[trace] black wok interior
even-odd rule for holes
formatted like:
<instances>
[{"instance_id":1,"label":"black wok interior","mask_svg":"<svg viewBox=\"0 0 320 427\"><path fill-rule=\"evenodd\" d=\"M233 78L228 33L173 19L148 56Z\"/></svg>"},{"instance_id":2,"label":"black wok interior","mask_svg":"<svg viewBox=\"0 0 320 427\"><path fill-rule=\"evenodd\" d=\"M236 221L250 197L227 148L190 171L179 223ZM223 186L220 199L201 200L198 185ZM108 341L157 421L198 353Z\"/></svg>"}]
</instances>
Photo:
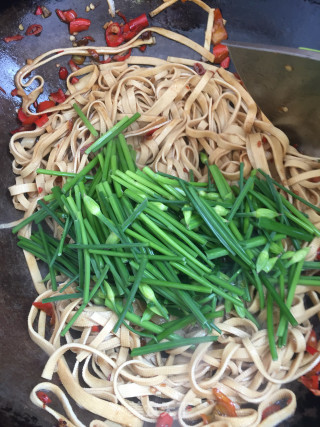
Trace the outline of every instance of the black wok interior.
<instances>
[{"instance_id":1,"label":"black wok interior","mask_svg":"<svg viewBox=\"0 0 320 427\"><path fill-rule=\"evenodd\" d=\"M0 223L10 222L21 217L21 213L14 209L7 188L15 183L11 167L12 158L8 148L10 135L9 131L17 127L16 109L19 105L19 98L14 98L9 94L14 87L13 77L16 72L25 62L26 58L32 58L50 49L71 46L67 26L58 20L54 10L74 8L80 16L91 18L92 24L88 34L94 37L97 45L105 45L103 25L109 18L106 0L13 0L1 2L0 27L0 85L6 93L0 92L0 159L1 165L0 192ZM29 339L27 328L27 316L31 305L36 295L22 252L16 245L16 239L9 230L0 230L0 338L0 426L9 427L23 426L43 427L56 425L56 421L47 413L36 407L29 401L29 394L32 389L41 379L41 373L47 358L45 354ZM220 7L226 20L229 38L233 40L296 47L303 46L320 50L320 0L206 0L211 6ZM185 35L198 42L203 44L206 21L206 13L190 2L186 4L179 2L149 21L152 25L164 27ZM298 408L294 417L286 422L287 426L319 425L320 413L320 400L297 382L292 387L297 395ZM168 55L201 59L192 50L157 36L157 45L147 48L146 55L164 57ZM128 18L132 18L144 12L148 13L162 2L159 0L115 0L116 8L121 10ZM44 29L39 37L26 37L21 41L6 44L2 38L19 33L18 27L20 23L26 28L33 23L41 23ZM61 84L57 76L57 68L53 64L53 68L42 70L48 84L47 92L57 90ZM44 5L53 13L49 18L43 19L34 15L34 11L39 4ZM92 2L96 6L95 10L86 14L85 7ZM84 424L89 425L89 418L84 414L82 418Z\"/></svg>"}]
</instances>

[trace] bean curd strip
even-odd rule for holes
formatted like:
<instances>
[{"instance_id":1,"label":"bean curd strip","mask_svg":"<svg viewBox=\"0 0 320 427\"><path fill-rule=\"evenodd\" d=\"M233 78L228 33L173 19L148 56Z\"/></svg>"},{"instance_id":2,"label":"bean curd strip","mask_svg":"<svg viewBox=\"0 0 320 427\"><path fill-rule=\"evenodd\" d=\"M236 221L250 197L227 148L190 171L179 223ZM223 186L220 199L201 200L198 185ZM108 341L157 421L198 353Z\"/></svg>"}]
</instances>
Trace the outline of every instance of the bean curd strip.
<instances>
[{"instance_id":1,"label":"bean curd strip","mask_svg":"<svg viewBox=\"0 0 320 427\"><path fill-rule=\"evenodd\" d=\"M288 405L277 413L277 418L269 419L269 426L281 421L294 413L296 405L295 395L290 391L279 387L299 378L320 362L319 354L312 356L305 352L306 341L312 328L309 319L312 315L306 311L302 298L296 298L293 311L303 326L290 328L287 347L279 349L279 361L271 361L266 330L258 330L250 320L237 318L233 312L226 318L221 318L217 324L223 330L217 344L205 343L199 345L193 354L187 347L168 351L169 357L164 359L159 353L131 358L128 351L141 345L140 338L122 325L116 333L111 332L117 318L110 322L114 314L106 308L89 305L75 322L74 328L66 337L66 344L62 345L57 338L61 329L72 315L77 303L68 301L58 302L56 306L56 323L54 331L48 327L45 316L37 316L38 310L32 306L28 324L31 338L46 351L49 358L42 375L47 380L51 380L56 370L67 393L82 407L109 420L130 426L141 426L143 421L154 422L162 411L168 411L179 420L180 425L188 426L191 421L198 421L195 425L203 425L199 420L201 414L210 415L215 408L211 389L217 387L238 405L237 418L216 416L212 426L219 426L223 420L227 426L256 426L266 424L261 419L263 410L277 400L288 398ZM83 426L82 422L76 417L65 394L56 386L50 383L40 383L31 393L32 401L36 403L35 390L47 390L56 395L62 403L68 417L75 426ZM80 360L83 368L73 372L63 357L70 351L74 352L75 364ZM239 409L244 402L256 405L254 409ZM190 327L182 333L192 336L196 335L196 330ZM46 405L46 410L58 419L62 416ZM39 296L38 301L55 293L50 290ZM100 332L92 332L92 326L100 326ZM259 316L261 320L267 315L264 309ZM84 381L85 386L81 387L78 381ZM151 396L157 396L159 400L153 400ZM319 305L314 307L319 311Z\"/></svg>"},{"instance_id":2,"label":"bean curd strip","mask_svg":"<svg viewBox=\"0 0 320 427\"><path fill-rule=\"evenodd\" d=\"M207 181L207 168L199 161L199 153L204 151L210 164L216 164L230 183L240 179L240 163L244 165L244 177L248 178L252 168L259 168L312 203L318 204L320 192L318 185L311 180L320 176L318 159L303 155L290 145L287 136L267 120L238 80L229 72L204 63L205 72L201 77L192 68L194 61L172 58L168 61L144 57L131 57L127 62L103 64L90 63L70 75L67 84L69 96L65 102L54 107L45 126L13 135L10 142L16 184L9 188L15 207L28 216L37 209L37 200L49 195L53 186L64 184L65 178L35 173L38 168L76 173L83 169L89 160L85 150L94 140L72 106L76 102L98 133L103 134L125 116L140 112L140 118L128 128L125 135L128 143L136 150L138 167L148 165L157 171L188 179L191 171L197 181ZM278 361L272 361L266 329L258 330L250 320L237 318L234 312L216 322L222 333L217 344L201 343L193 354L188 346L168 351L168 359L156 354L130 358L130 349L142 346L143 341L123 326L115 334L111 331L117 319L108 309L89 304L65 336L65 341L61 342L60 333L81 305L81 299L56 302L56 322L53 331L46 322L45 316L32 307L28 321L30 337L50 356L43 376L50 381L56 370L67 393L80 405L93 414L126 425L141 426L143 421L155 420L165 410L176 416L182 426L190 425L190 421L202 426L200 414L211 414L215 404L211 389L216 386L239 406L236 418L215 416L212 426L247 426L268 425L262 419L262 413L266 406L281 396L288 399L289 404L276 414L277 423L293 414L296 406L294 394L280 386L295 380L319 363L320 357L305 353L306 343L312 327L308 319L320 312L320 306L312 287L298 286L291 310L301 326L289 329L287 346L278 350ZM89 55L85 48L52 51L37 58L17 73L16 84L23 101L22 109L25 113L43 90L44 81L41 76L33 76L28 82L22 81L28 73L67 54ZM82 422L74 415L66 395L45 383L36 386L31 395L32 401L38 404L35 392L42 387L57 395L63 406L70 425L83 426ZM28 266L39 297L37 301L55 294L45 288L35 257L26 253ZM249 310L264 326L267 312L258 313L258 297L254 297ZM316 227L320 224L320 216L295 199L295 205L308 213ZM314 259L319 242L317 237L310 245L310 259ZM195 337L200 331L191 328L181 331L184 336ZM302 296L307 293L313 305L306 310ZM65 419L47 405L45 409L58 419ZM66 353L75 359L71 367L67 364L64 357ZM107 48L95 48L99 54L114 54ZM30 236L30 225L19 231L24 236ZM240 409L243 403L253 403L254 409ZM28 86L37 80L40 85L31 92ZM81 77L78 83L71 84L71 76ZM92 332L91 328L98 325L103 329L98 333ZM54 230L56 236L62 235L59 227ZM279 322L279 313L274 314L274 322ZM80 387L80 374L86 386Z\"/></svg>"}]
</instances>

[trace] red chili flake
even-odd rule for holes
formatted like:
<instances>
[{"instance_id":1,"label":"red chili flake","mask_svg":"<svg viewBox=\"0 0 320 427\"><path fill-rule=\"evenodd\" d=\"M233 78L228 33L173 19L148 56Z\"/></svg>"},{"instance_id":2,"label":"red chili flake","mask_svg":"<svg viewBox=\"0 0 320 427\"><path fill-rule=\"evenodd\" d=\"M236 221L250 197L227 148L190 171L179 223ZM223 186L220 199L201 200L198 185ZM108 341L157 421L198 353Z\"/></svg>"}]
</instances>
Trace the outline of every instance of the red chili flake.
<instances>
[{"instance_id":1,"label":"red chili flake","mask_svg":"<svg viewBox=\"0 0 320 427\"><path fill-rule=\"evenodd\" d=\"M87 31L89 28L91 24L91 22L89 19L83 18L74 18L69 24L69 33L72 34L76 32L79 33L77 32Z\"/></svg>"},{"instance_id":2,"label":"red chili flake","mask_svg":"<svg viewBox=\"0 0 320 427\"><path fill-rule=\"evenodd\" d=\"M25 37L21 35L13 35L15 36L11 36L3 38L3 40L7 43L14 41L18 41L23 39Z\"/></svg>"},{"instance_id":3,"label":"red chili flake","mask_svg":"<svg viewBox=\"0 0 320 427\"><path fill-rule=\"evenodd\" d=\"M37 109L37 113L43 112L44 111L55 106L56 105L54 101L50 100L46 100L38 104Z\"/></svg>"},{"instance_id":4,"label":"red chili flake","mask_svg":"<svg viewBox=\"0 0 320 427\"><path fill-rule=\"evenodd\" d=\"M50 93L49 98L56 103L61 104L59 103L63 103L66 99L67 98L65 94L60 87L57 92L54 92Z\"/></svg>"},{"instance_id":5,"label":"red chili flake","mask_svg":"<svg viewBox=\"0 0 320 427\"><path fill-rule=\"evenodd\" d=\"M33 302L35 303L31 304L40 310L44 311L47 315L47 316L51 317L51 322L49 323L53 324L54 322L54 312L52 303L47 303L37 302Z\"/></svg>"},{"instance_id":6,"label":"red chili flake","mask_svg":"<svg viewBox=\"0 0 320 427\"><path fill-rule=\"evenodd\" d=\"M104 60L100 60L100 64L104 64L109 63L111 62L112 58L110 55L108 58Z\"/></svg>"},{"instance_id":7,"label":"red chili flake","mask_svg":"<svg viewBox=\"0 0 320 427\"><path fill-rule=\"evenodd\" d=\"M200 416L202 419L204 425L208 425L210 423L209 418L206 414L200 414Z\"/></svg>"},{"instance_id":8,"label":"red chili flake","mask_svg":"<svg viewBox=\"0 0 320 427\"><path fill-rule=\"evenodd\" d=\"M71 120L68 120L68 126L67 124L68 127L68 131L69 129L70 133L73 128L74 123L73 119L69 119Z\"/></svg>"},{"instance_id":9,"label":"red chili flake","mask_svg":"<svg viewBox=\"0 0 320 427\"><path fill-rule=\"evenodd\" d=\"M33 24L28 27L25 34L28 36L33 35L39 36L43 29L42 25L38 24Z\"/></svg>"},{"instance_id":10,"label":"red chili flake","mask_svg":"<svg viewBox=\"0 0 320 427\"><path fill-rule=\"evenodd\" d=\"M268 143L268 141L266 137L264 136L262 136L262 143Z\"/></svg>"},{"instance_id":11,"label":"red chili flake","mask_svg":"<svg viewBox=\"0 0 320 427\"><path fill-rule=\"evenodd\" d=\"M213 388L212 390L213 394L217 401L216 405L214 410L220 415L235 417L237 416L236 411L235 405L232 400L228 398L228 397L217 388Z\"/></svg>"},{"instance_id":12,"label":"red chili flake","mask_svg":"<svg viewBox=\"0 0 320 427\"><path fill-rule=\"evenodd\" d=\"M84 36L83 39L90 41L95 42L95 39L91 36Z\"/></svg>"},{"instance_id":13,"label":"red chili flake","mask_svg":"<svg viewBox=\"0 0 320 427\"><path fill-rule=\"evenodd\" d=\"M70 67L72 72L74 72L80 69L80 66L76 64L73 60L74 59L70 59L68 62L68 63Z\"/></svg>"},{"instance_id":14,"label":"red chili flake","mask_svg":"<svg viewBox=\"0 0 320 427\"><path fill-rule=\"evenodd\" d=\"M199 75L201 75L205 74L205 69L202 64L201 64L197 62L195 64L194 62L193 68L195 72Z\"/></svg>"},{"instance_id":15,"label":"red chili flake","mask_svg":"<svg viewBox=\"0 0 320 427\"><path fill-rule=\"evenodd\" d=\"M287 398L289 399L282 399L276 402L265 409L262 414L262 420L282 409L289 405L290 401L291 403L291 398Z\"/></svg>"},{"instance_id":16,"label":"red chili flake","mask_svg":"<svg viewBox=\"0 0 320 427\"><path fill-rule=\"evenodd\" d=\"M117 10L116 13L120 18L124 20L124 23L127 23L127 19L123 13L119 10Z\"/></svg>"},{"instance_id":17,"label":"red chili flake","mask_svg":"<svg viewBox=\"0 0 320 427\"><path fill-rule=\"evenodd\" d=\"M72 85L73 84L75 84L80 81L79 80L78 78L74 76L75 77L72 77L70 81Z\"/></svg>"},{"instance_id":18,"label":"red chili flake","mask_svg":"<svg viewBox=\"0 0 320 427\"><path fill-rule=\"evenodd\" d=\"M17 96L18 94L18 89L16 88L11 91L11 96Z\"/></svg>"},{"instance_id":19,"label":"red chili flake","mask_svg":"<svg viewBox=\"0 0 320 427\"><path fill-rule=\"evenodd\" d=\"M188 173L188 171L184 166L183 171L186 173Z\"/></svg>"},{"instance_id":20,"label":"red chili flake","mask_svg":"<svg viewBox=\"0 0 320 427\"><path fill-rule=\"evenodd\" d=\"M47 394L41 391L37 391L39 392L36 392L37 397L42 401L44 405L43 406L45 409L45 406L51 403L52 401Z\"/></svg>"},{"instance_id":21,"label":"red chili flake","mask_svg":"<svg viewBox=\"0 0 320 427\"><path fill-rule=\"evenodd\" d=\"M260 141L259 142L258 140L257 145L259 148L262 146L262 142Z\"/></svg>"},{"instance_id":22,"label":"red chili flake","mask_svg":"<svg viewBox=\"0 0 320 427\"><path fill-rule=\"evenodd\" d=\"M190 90L190 86L188 85L186 85L186 89Z\"/></svg>"},{"instance_id":23,"label":"red chili flake","mask_svg":"<svg viewBox=\"0 0 320 427\"><path fill-rule=\"evenodd\" d=\"M128 52L126 54L122 54L114 55L112 59L115 61L120 62L120 61L124 61L130 57L132 49L130 48Z\"/></svg>"},{"instance_id":24,"label":"red chili flake","mask_svg":"<svg viewBox=\"0 0 320 427\"><path fill-rule=\"evenodd\" d=\"M39 118L35 120L35 124L39 127L42 127L49 119L47 114L44 114L39 117Z\"/></svg>"},{"instance_id":25,"label":"red chili flake","mask_svg":"<svg viewBox=\"0 0 320 427\"><path fill-rule=\"evenodd\" d=\"M43 190L43 188L42 187L38 187L38 193L41 194Z\"/></svg>"},{"instance_id":26,"label":"red chili flake","mask_svg":"<svg viewBox=\"0 0 320 427\"><path fill-rule=\"evenodd\" d=\"M90 49L89 47L88 52L91 56L92 56L93 60L100 63L100 60L99 55L95 49Z\"/></svg>"},{"instance_id":27,"label":"red chili flake","mask_svg":"<svg viewBox=\"0 0 320 427\"><path fill-rule=\"evenodd\" d=\"M37 15L38 16L43 14L42 7L41 6L37 6L35 13L35 15Z\"/></svg>"},{"instance_id":28,"label":"red chili flake","mask_svg":"<svg viewBox=\"0 0 320 427\"><path fill-rule=\"evenodd\" d=\"M223 60L221 61L220 66L225 69L229 68L230 64L231 61L229 56L228 56Z\"/></svg>"},{"instance_id":29,"label":"red chili flake","mask_svg":"<svg viewBox=\"0 0 320 427\"><path fill-rule=\"evenodd\" d=\"M171 427L173 423L173 418L166 412L164 412L160 414L156 422L156 427Z\"/></svg>"},{"instance_id":30,"label":"red chili flake","mask_svg":"<svg viewBox=\"0 0 320 427\"><path fill-rule=\"evenodd\" d=\"M69 73L66 67L60 67L59 72L59 78L62 80L66 80L68 76Z\"/></svg>"},{"instance_id":31,"label":"red chili flake","mask_svg":"<svg viewBox=\"0 0 320 427\"><path fill-rule=\"evenodd\" d=\"M145 41L146 40L150 39L152 37L152 33L151 31L147 31L141 34L141 39Z\"/></svg>"},{"instance_id":32,"label":"red chili flake","mask_svg":"<svg viewBox=\"0 0 320 427\"><path fill-rule=\"evenodd\" d=\"M142 53L143 52L146 50L147 46L148 45L143 45L139 47L139 49Z\"/></svg>"},{"instance_id":33,"label":"red chili flake","mask_svg":"<svg viewBox=\"0 0 320 427\"><path fill-rule=\"evenodd\" d=\"M320 248L317 249L316 260L319 261L320 261Z\"/></svg>"},{"instance_id":34,"label":"red chili flake","mask_svg":"<svg viewBox=\"0 0 320 427\"><path fill-rule=\"evenodd\" d=\"M2 91L5 95L6 93L6 92L0 85L0 91Z\"/></svg>"},{"instance_id":35,"label":"red chili flake","mask_svg":"<svg viewBox=\"0 0 320 427\"><path fill-rule=\"evenodd\" d=\"M91 328L91 332L100 332L100 326L98 325L93 325Z\"/></svg>"}]
</instances>

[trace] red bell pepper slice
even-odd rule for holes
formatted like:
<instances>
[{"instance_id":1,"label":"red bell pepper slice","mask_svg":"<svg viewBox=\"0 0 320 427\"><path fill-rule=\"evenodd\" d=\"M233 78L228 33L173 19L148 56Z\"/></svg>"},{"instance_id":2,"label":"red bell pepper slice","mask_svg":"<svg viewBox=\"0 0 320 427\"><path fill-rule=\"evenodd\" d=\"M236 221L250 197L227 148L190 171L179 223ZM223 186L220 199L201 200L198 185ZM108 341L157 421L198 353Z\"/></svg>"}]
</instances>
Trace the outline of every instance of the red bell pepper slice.
<instances>
[{"instance_id":1,"label":"red bell pepper slice","mask_svg":"<svg viewBox=\"0 0 320 427\"><path fill-rule=\"evenodd\" d=\"M63 103L66 99L67 98L65 94L60 87L57 92L50 93L49 98L56 103L61 104L59 103Z\"/></svg>"},{"instance_id":2,"label":"red bell pepper slice","mask_svg":"<svg viewBox=\"0 0 320 427\"><path fill-rule=\"evenodd\" d=\"M173 419L171 415L170 415L166 412L164 412L160 414L156 422L156 427L171 427L173 423Z\"/></svg>"},{"instance_id":3,"label":"red bell pepper slice","mask_svg":"<svg viewBox=\"0 0 320 427\"><path fill-rule=\"evenodd\" d=\"M76 32L80 32L88 30L91 24L91 22L89 19L83 18L76 18L69 22L69 33L72 34Z\"/></svg>"},{"instance_id":4,"label":"red bell pepper slice","mask_svg":"<svg viewBox=\"0 0 320 427\"><path fill-rule=\"evenodd\" d=\"M37 108L37 112L39 113L44 111L55 106L56 105L54 101L52 100L47 100L38 104Z\"/></svg>"},{"instance_id":5,"label":"red bell pepper slice","mask_svg":"<svg viewBox=\"0 0 320 427\"><path fill-rule=\"evenodd\" d=\"M59 78L62 80L66 80L68 76L69 73L66 67L60 67L59 72Z\"/></svg>"},{"instance_id":6,"label":"red bell pepper slice","mask_svg":"<svg viewBox=\"0 0 320 427\"><path fill-rule=\"evenodd\" d=\"M213 47L213 53L215 57L214 59L214 63L216 63L220 64L229 54L228 47L222 44L218 44Z\"/></svg>"},{"instance_id":7,"label":"red bell pepper slice","mask_svg":"<svg viewBox=\"0 0 320 427\"><path fill-rule=\"evenodd\" d=\"M40 35L43 29L42 25L38 24L33 24L28 27L25 34L28 36L33 35Z\"/></svg>"},{"instance_id":8,"label":"red bell pepper slice","mask_svg":"<svg viewBox=\"0 0 320 427\"><path fill-rule=\"evenodd\" d=\"M223 22L223 18L220 9L216 8L214 12L214 23L212 31L212 42L214 45L219 44L224 40L228 38L228 35Z\"/></svg>"},{"instance_id":9,"label":"red bell pepper slice","mask_svg":"<svg viewBox=\"0 0 320 427\"><path fill-rule=\"evenodd\" d=\"M230 399L223 393L217 388L213 388L212 390L213 394L217 401L216 406L215 404L214 410L220 415L226 416L235 417L237 416L236 412L236 408L234 402Z\"/></svg>"},{"instance_id":10,"label":"red bell pepper slice","mask_svg":"<svg viewBox=\"0 0 320 427\"><path fill-rule=\"evenodd\" d=\"M11 36L3 38L3 40L7 43L14 41L18 41L23 39L25 37L21 35L13 35L15 36Z\"/></svg>"}]
</instances>

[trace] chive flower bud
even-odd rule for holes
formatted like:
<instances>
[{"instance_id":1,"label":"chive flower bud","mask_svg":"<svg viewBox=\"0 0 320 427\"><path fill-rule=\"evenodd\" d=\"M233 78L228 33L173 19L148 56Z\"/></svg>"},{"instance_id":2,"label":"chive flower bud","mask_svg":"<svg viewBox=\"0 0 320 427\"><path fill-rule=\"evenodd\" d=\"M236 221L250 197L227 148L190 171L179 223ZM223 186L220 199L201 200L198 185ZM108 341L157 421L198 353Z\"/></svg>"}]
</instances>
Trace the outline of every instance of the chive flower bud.
<instances>
[{"instance_id":1,"label":"chive flower bud","mask_svg":"<svg viewBox=\"0 0 320 427\"><path fill-rule=\"evenodd\" d=\"M97 216L101 215L101 212L99 204L89 196L87 195L86 195L83 197L83 201L85 205L88 210L92 215Z\"/></svg>"},{"instance_id":2,"label":"chive flower bud","mask_svg":"<svg viewBox=\"0 0 320 427\"><path fill-rule=\"evenodd\" d=\"M229 212L229 210L224 207L220 205L217 205L213 207L213 208L218 215L223 217L227 215Z\"/></svg>"},{"instance_id":3,"label":"chive flower bud","mask_svg":"<svg viewBox=\"0 0 320 427\"><path fill-rule=\"evenodd\" d=\"M271 271L273 268L278 259L278 257L273 257L269 259L263 269L263 271L267 273Z\"/></svg>"},{"instance_id":4,"label":"chive flower bud","mask_svg":"<svg viewBox=\"0 0 320 427\"><path fill-rule=\"evenodd\" d=\"M260 253L258 256L256 263L256 267L257 273L260 273L266 266L269 260L269 251L267 245Z\"/></svg>"},{"instance_id":5,"label":"chive flower bud","mask_svg":"<svg viewBox=\"0 0 320 427\"><path fill-rule=\"evenodd\" d=\"M272 219L278 216L279 214L276 212L272 210L265 208L259 208L254 212L254 216L257 218L267 218Z\"/></svg>"},{"instance_id":6,"label":"chive flower bud","mask_svg":"<svg viewBox=\"0 0 320 427\"><path fill-rule=\"evenodd\" d=\"M286 264L286 268L305 259L310 250L310 247L305 247L295 252L290 261Z\"/></svg>"}]
</instances>

